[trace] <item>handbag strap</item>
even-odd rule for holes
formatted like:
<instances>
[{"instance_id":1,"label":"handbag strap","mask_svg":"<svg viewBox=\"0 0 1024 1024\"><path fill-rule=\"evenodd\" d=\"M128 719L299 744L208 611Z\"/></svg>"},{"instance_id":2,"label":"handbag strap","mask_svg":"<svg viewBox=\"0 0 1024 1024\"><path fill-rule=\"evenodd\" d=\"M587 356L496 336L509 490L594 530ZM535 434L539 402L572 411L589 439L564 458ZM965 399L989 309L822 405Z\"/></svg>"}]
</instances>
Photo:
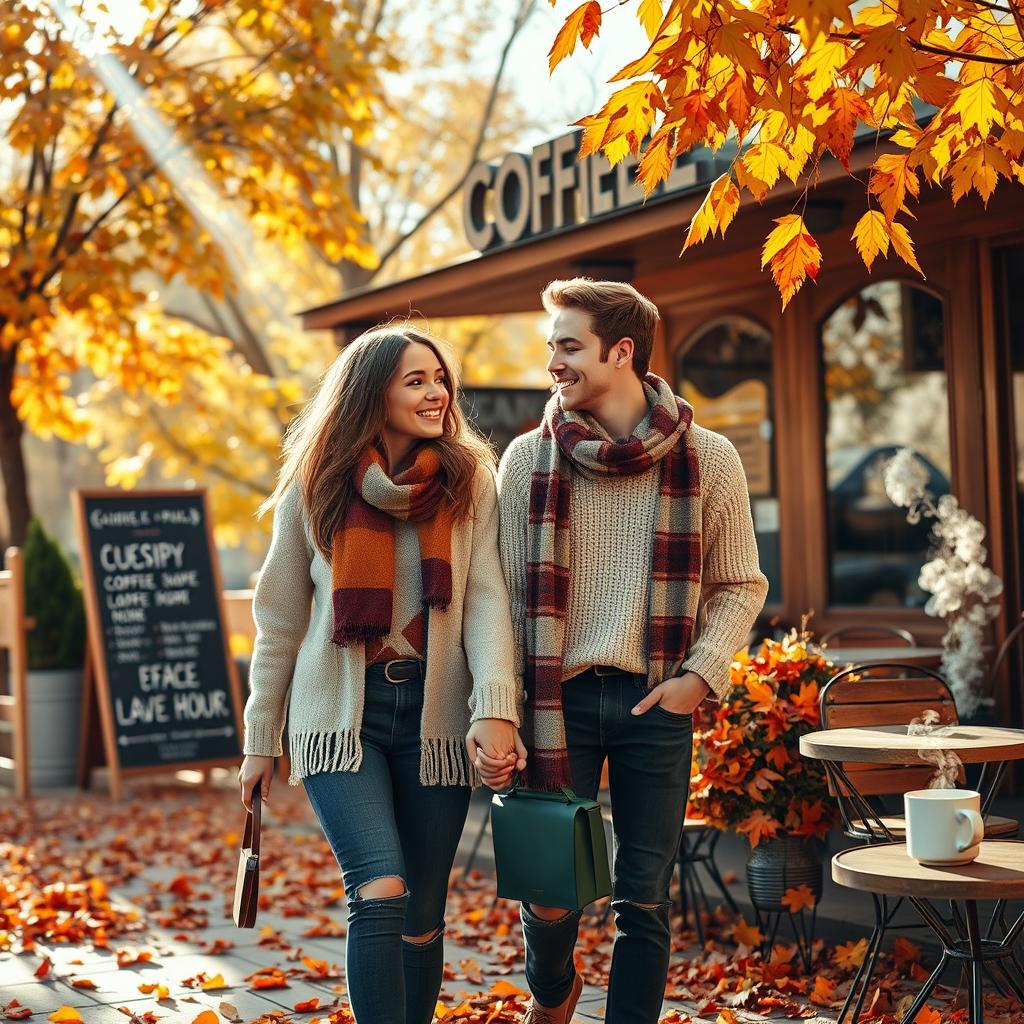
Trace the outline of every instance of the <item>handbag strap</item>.
<instances>
[{"instance_id":1,"label":"handbag strap","mask_svg":"<svg viewBox=\"0 0 1024 1024\"><path fill-rule=\"evenodd\" d=\"M261 783L257 783L252 792L251 806L252 810L247 812L244 832L243 849L251 849L253 854L258 856L260 851L261 825Z\"/></svg>"}]
</instances>

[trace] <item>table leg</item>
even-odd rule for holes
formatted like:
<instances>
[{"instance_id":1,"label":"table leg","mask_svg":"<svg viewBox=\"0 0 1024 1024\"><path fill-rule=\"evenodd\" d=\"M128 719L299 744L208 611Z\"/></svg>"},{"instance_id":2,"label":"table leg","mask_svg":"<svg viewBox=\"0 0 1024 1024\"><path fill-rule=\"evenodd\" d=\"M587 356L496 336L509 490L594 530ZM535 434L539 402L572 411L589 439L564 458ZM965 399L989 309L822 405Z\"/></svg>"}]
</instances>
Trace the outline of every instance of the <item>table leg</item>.
<instances>
[{"instance_id":1,"label":"table leg","mask_svg":"<svg viewBox=\"0 0 1024 1024\"><path fill-rule=\"evenodd\" d=\"M966 899L965 904L967 930L971 956L969 964L969 1024L983 1024L984 1016L983 953L976 901Z\"/></svg>"},{"instance_id":2,"label":"table leg","mask_svg":"<svg viewBox=\"0 0 1024 1024\"><path fill-rule=\"evenodd\" d=\"M920 991L912 1004L903 1017L901 1024L914 1024L918 1014L925 1005L929 997L940 980L948 961L947 954L944 950L937 966Z\"/></svg>"}]
</instances>

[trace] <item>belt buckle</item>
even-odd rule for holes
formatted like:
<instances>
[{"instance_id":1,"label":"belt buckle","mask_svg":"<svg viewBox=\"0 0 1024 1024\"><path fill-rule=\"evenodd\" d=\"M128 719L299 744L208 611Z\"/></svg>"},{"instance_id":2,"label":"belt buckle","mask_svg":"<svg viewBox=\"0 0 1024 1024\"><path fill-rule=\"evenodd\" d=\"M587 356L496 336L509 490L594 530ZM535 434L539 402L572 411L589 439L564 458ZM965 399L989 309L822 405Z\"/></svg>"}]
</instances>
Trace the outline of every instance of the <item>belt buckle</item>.
<instances>
[{"instance_id":1,"label":"belt buckle","mask_svg":"<svg viewBox=\"0 0 1024 1024\"><path fill-rule=\"evenodd\" d=\"M384 677L389 683L398 684L408 682L413 677L399 678L393 678L391 674L391 667L394 665L401 665L411 659L393 659L385 663L384 668Z\"/></svg>"},{"instance_id":2,"label":"belt buckle","mask_svg":"<svg viewBox=\"0 0 1024 1024\"><path fill-rule=\"evenodd\" d=\"M594 674L599 677L604 677L627 674L622 670L612 666L597 665L593 667Z\"/></svg>"}]
</instances>

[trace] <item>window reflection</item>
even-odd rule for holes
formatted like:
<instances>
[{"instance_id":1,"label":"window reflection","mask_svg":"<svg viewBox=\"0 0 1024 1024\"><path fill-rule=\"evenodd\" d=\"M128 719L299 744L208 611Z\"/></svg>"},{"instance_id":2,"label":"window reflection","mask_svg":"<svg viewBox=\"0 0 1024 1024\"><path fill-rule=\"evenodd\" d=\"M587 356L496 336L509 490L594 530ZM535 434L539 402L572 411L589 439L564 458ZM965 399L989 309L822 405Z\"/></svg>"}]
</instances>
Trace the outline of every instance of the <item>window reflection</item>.
<instances>
[{"instance_id":1,"label":"window reflection","mask_svg":"<svg viewBox=\"0 0 1024 1024\"><path fill-rule=\"evenodd\" d=\"M949 491L950 461L947 382L944 355L943 301L922 289L893 280L870 284L838 307L823 324L821 338L827 422L825 446L829 539L830 603L841 605L879 605L922 606L928 597L916 583L929 546L930 520L915 525L907 524L905 510L893 506L885 492L881 468L901 446L915 449L929 469L929 488L936 497Z\"/></svg>"},{"instance_id":2,"label":"window reflection","mask_svg":"<svg viewBox=\"0 0 1024 1024\"><path fill-rule=\"evenodd\" d=\"M682 351L677 366L678 393L694 407L696 422L728 437L737 448L746 474L761 568L769 580L768 603L781 602L778 503L775 487L772 398L772 336L760 326L744 318L729 316L702 328Z\"/></svg>"}]
</instances>

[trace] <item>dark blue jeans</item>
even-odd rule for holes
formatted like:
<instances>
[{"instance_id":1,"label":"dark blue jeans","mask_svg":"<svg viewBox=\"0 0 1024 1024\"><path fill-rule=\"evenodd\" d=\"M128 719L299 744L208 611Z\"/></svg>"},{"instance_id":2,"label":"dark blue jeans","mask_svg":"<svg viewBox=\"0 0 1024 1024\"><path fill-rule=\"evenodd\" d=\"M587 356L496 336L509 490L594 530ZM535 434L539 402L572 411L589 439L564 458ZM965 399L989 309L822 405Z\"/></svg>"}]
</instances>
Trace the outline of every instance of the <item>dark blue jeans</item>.
<instances>
[{"instance_id":1,"label":"dark blue jeans","mask_svg":"<svg viewBox=\"0 0 1024 1024\"><path fill-rule=\"evenodd\" d=\"M624 674L599 677L591 670L563 683L563 702L573 787L577 795L596 799L603 762L607 757L615 844L612 904L616 925L605 1017L607 1024L656 1024L662 1006L670 955L669 888L681 836L690 776L693 716L673 714L656 705L640 717L630 712L646 691L646 679ZM568 996L574 977L573 955L580 915L574 912L554 921L543 921L524 904L521 910L526 950L526 975L532 994L542 1006L556 1007Z\"/></svg>"},{"instance_id":2,"label":"dark blue jeans","mask_svg":"<svg viewBox=\"0 0 1024 1024\"><path fill-rule=\"evenodd\" d=\"M348 901L346 968L348 995L358 1024L431 1024L442 979L444 914L449 876L468 809L471 789L461 786L424 786L419 782L420 727L423 704L423 681L392 684L372 671L367 674L364 714L361 730L362 762L357 772L326 772L303 779L306 792L341 868ZM358 888L380 878L397 878L405 882L405 895L388 898L360 897ZM436 937L420 945L402 939L421 936L437 931Z\"/></svg>"}]
</instances>

